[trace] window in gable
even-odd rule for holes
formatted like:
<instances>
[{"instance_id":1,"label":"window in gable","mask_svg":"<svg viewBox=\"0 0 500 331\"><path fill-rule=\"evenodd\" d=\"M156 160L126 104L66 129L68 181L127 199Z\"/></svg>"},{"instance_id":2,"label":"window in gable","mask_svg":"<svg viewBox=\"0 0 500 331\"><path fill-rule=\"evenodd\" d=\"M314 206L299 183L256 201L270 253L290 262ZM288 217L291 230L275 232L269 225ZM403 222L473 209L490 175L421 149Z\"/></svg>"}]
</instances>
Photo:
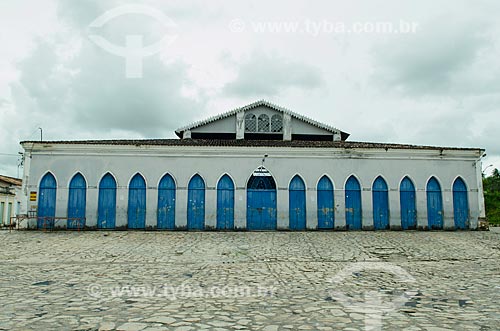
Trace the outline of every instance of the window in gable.
<instances>
[{"instance_id":1,"label":"window in gable","mask_svg":"<svg viewBox=\"0 0 500 331\"><path fill-rule=\"evenodd\" d=\"M265 114L261 114L258 118L258 131L261 132L269 132L270 130L269 116Z\"/></svg>"},{"instance_id":2,"label":"window in gable","mask_svg":"<svg viewBox=\"0 0 500 331\"><path fill-rule=\"evenodd\" d=\"M276 114L271 117L271 132L282 132L283 129L282 116L278 114Z\"/></svg>"},{"instance_id":3,"label":"window in gable","mask_svg":"<svg viewBox=\"0 0 500 331\"><path fill-rule=\"evenodd\" d=\"M248 132L256 132L257 130L256 116L254 114L250 113L245 116L245 131Z\"/></svg>"}]
</instances>

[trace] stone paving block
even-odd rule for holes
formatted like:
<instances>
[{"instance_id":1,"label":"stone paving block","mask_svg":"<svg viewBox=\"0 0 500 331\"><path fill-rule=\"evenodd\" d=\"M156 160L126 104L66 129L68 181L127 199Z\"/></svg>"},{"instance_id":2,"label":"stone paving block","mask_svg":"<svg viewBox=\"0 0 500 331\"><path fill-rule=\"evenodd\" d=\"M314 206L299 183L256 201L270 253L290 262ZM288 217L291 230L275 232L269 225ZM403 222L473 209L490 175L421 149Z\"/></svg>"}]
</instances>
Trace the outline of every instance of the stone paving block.
<instances>
[{"instance_id":1,"label":"stone paving block","mask_svg":"<svg viewBox=\"0 0 500 331\"><path fill-rule=\"evenodd\" d=\"M120 330L363 330L366 322L381 323L382 329L431 330L499 330L500 282L500 233L476 232L247 232L229 233L207 232L70 232L0 231L1 252L0 295L0 328L12 330Z\"/></svg>"}]
</instances>

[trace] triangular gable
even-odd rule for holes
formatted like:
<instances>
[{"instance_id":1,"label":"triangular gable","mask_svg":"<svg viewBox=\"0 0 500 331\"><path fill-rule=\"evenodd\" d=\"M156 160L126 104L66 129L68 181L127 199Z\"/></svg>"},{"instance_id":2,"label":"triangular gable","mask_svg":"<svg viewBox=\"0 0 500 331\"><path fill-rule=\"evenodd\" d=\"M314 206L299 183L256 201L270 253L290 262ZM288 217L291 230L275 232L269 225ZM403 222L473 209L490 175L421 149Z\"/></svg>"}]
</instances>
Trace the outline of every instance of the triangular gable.
<instances>
[{"instance_id":1,"label":"triangular gable","mask_svg":"<svg viewBox=\"0 0 500 331\"><path fill-rule=\"evenodd\" d=\"M229 131L235 132L226 128L236 128L237 114L240 113L246 113L257 110L264 107L275 112L288 115L297 126L312 134L326 134L328 133L338 135L342 140L346 140L349 134L331 126L319 122L307 117L291 111L287 109L264 100L260 100L248 105L214 116L213 116L201 121L195 122L187 126L179 128L174 132L181 138L185 137L184 132L189 131L203 131L220 130L219 133L229 134Z\"/></svg>"}]
</instances>

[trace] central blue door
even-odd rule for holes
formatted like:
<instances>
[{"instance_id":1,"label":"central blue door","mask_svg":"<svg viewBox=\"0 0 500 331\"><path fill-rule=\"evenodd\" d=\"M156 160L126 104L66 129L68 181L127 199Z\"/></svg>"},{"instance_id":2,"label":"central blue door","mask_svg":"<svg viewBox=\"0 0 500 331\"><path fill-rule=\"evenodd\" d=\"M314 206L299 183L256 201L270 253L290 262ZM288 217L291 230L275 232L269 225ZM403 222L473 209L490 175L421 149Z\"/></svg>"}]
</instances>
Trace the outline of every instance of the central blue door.
<instances>
[{"instance_id":1,"label":"central blue door","mask_svg":"<svg viewBox=\"0 0 500 331\"><path fill-rule=\"evenodd\" d=\"M41 180L39 188L38 209L37 227L40 229L52 229L54 226L54 222L56 203L56 196L57 186L56 181L54 177L51 173L47 173Z\"/></svg>"},{"instance_id":2,"label":"central blue door","mask_svg":"<svg viewBox=\"0 0 500 331\"><path fill-rule=\"evenodd\" d=\"M145 229L146 207L146 184L144 178L140 174L136 174L131 180L129 184L128 211L127 213L128 217L128 229Z\"/></svg>"},{"instance_id":3,"label":"central blue door","mask_svg":"<svg viewBox=\"0 0 500 331\"><path fill-rule=\"evenodd\" d=\"M388 191L388 187L384 179L379 176L373 184L372 189L373 214L374 228L376 230L383 230L389 228L389 214Z\"/></svg>"},{"instance_id":4,"label":"central blue door","mask_svg":"<svg viewBox=\"0 0 500 331\"><path fill-rule=\"evenodd\" d=\"M333 184L327 176L323 176L318 183L317 188L317 205L318 225L318 229L334 229L334 191Z\"/></svg>"},{"instance_id":5,"label":"central blue door","mask_svg":"<svg viewBox=\"0 0 500 331\"><path fill-rule=\"evenodd\" d=\"M276 190L276 185L272 176L256 176L252 175L247 184L247 230L275 230L277 227Z\"/></svg>"},{"instance_id":6,"label":"central blue door","mask_svg":"<svg viewBox=\"0 0 500 331\"><path fill-rule=\"evenodd\" d=\"M203 180L199 175L195 175L190 181L188 187L188 195L187 218L187 226L188 230L203 230L205 221L205 184Z\"/></svg>"},{"instance_id":7,"label":"central blue door","mask_svg":"<svg viewBox=\"0 0 500 331\"><path fill-rule=\"evenodd\" d=\"M73 176L69 186L68 203L68 214L67 229L80 229L84 228L85 224L86 208L86 182L83 176L79 172Z\"/></svg>"},{"instance_id":8,"label":"central blue door","mask_svg":"<svg viewBox=\"0 0 500 331\"><path fill-rule=\"evenodd\" d=\"M428 223L428 227L430 230L435 229L443 229L443 210L441 189L440 185L436 178L432 177L427 184L427 205Z\"/></svg>"},{"instance_id":9,"label":"central blue door","mask_svg":"<svg viewBox=\"0 0 500 331\"><path fill-rule=\"evenodd\" d=\"M219 230L227 230L234 229L234 185L232 180L228 175L224 175L219 181L217 187L217 224L216 228Z\"/></svg>"},{"instance_id":10,"label":"central blue door","mask_svg":"<svg viewBox=\"0 0 500 331\"><path fill-rule=\"evenodd\" d=\"M346 219L346 226L347 230L359 230L362 228L361 207L361 190L360 185L357 179L352 175L347 181L345 187L345 197Z\"/></svg>"},{"instance_id":11,"label":"central blue door","mask_svg":"<svg viewBox=\"0 0 500 331\"><path fill-rule=\"evenodd\" d=\"M416 203L416 197L414 184L412 182L407 176L402 181L400 185L400 198L401 220L401 225L403 230L411 229L415 229L417 224Z\"/></svg>"},{"instance_id":12,"label":"central blue door","mask_svg":"<svg viewBox=\"0 0 500 331\"><path fill-rule=\"evenodd\" d=\"M467 229L469 221L469 209L467 192L467 188L464 181L460 178L457 178L453 185L453 197L454 215L454 219L455 229Z\"/></svg>"},{"instance_id":13,"label":"central blue door","mask_svg":"<svg viewBox=\"0 0 500 331\"><path fill-rule=\"evenodd\" d=\"M176 186L174 181L172 177L167 173L161 180L158 186L158 198L157 225L157 229L167 229L171 230L175 228L175 210L176 190Z\"/></svg>"},{"instance_id":14,"label":"central blue door","mask_svg":"<svg viewBox=\"0 0 500 331\"><path fill-rule=\"evenodd\" d=\"M289 185L289 230L306 230L306 194L305 185L303 181L300 177L301 176L295 175Z\"/></svg>"},{"instance_id":15,"label":"central blue door","mask_svg":"<svg viewBox=\"0 0 500 331\"><path fill-rule=\"evenodd\" d=\"M100 229L115 229L116 213L116 182L113 176L108 172L101 180L99 186L98 209L98 218L97 227Z\"/></svg>"}]
</instances>

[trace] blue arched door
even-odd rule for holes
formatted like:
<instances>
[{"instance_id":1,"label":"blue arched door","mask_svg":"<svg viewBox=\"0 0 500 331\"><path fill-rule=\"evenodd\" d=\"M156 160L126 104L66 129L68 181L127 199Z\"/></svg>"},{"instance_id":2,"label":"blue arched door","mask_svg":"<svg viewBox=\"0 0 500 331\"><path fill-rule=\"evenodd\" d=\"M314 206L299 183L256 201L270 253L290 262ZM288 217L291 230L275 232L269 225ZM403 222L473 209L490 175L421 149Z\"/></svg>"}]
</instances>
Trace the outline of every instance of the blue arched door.
<instances>
[{"instance_id":1,"label":"blue arched door","mask_svg":"<svg viewBox=\"0 0 500 331\"><path fill-rule=\"evenodd\" d=\"M347 181L345 187L345 197L346 219L346 226L347 230L359 230L362 228L361 207L361 188L359 183L357 179L352 175Z\"/></svg>"},{"instance_id":2,"label":"blue arched door","mask_svg":"<svg viewBox=\"0 0 500 331\"><path fill-rule=\"evenodd\" d=\"M234 185L232 180L228 175L224 175L219 181L217 185L217 223L216 228L219 230L227 230L234 229Z\"/></svg>"},{"instance_id":3,"label":"blue arched door","mask_svg":"<svg viewBox=\"0 0 500 331\"><path fill-rule=\"evenodd\" d=\"M430 230L435 229L443 229L443 207L442 200L441 187L439 183L433 176L427 183L427 205L428 223L428 227Z\"/></svg>"},{"instance_id":4,"label":"blue arched door","mask_svg":"<svg viewBox=\"0 0 500 331\"><path fill-rule=\"evenodd\" d=\"M190 181L188 187L188 195L187 218L187 226L188 230L203 230L205 221L205 184L203 180L199 175L194 175Z\"/></svg>"},{"instance_id":5,"label":"blue arched door","mask_svg":"<svg viewBox=\"0 0 500 331\"><path fill-rule=\"evenodd\" d=\"M373 184L372 189L373 214L374 228L376 230L383 230L389 228L389 212L388 191L388 187L384 179L379 176Z\"/></svg>"},{"instance_id":6,"label":"blue arched door","mask_svg":"<svg viewBox=\"0 0 500 331\"><path fill-rule=\"evenodd\" d=\"M167 173L161 180L158 186L158 195L157 228L160 229L166 229L171 230L175 228L175 210L176 190L176 186L174 181L172 177Z\"/></svg>"},{"instance_id":7,"label":"blue arched door","mask_svg":"<svg viewBox=\"0 0 500 331\"><path fill-rule=\"evenodd\" d=\"M301 176L295 175L289 185L289 230L306 230L306 190L305 185L303 181L300 177Z\"/></svg>"},{"instance_id":8,"label":"blue arched door","mask_svg":"<svg viewBox=\"0 0 500 331\"><path fill-rule=\"evenodd\" d=\"M98 211L98 218L97 227L100 229L114 229L116 220L116 182L113 176L108 172L101 180L99 184Z\"/></svg>"},{"instance_id":9,"label":"blue arched door","mask_svg":"<svg viewBox=\"0 0 500 331\"><path fill-rule=\"evenodd\" d=\"M317 205L318 229L334 229L334 188L332 183L327 176L323 176L318 183L317 188Z\"/></svg>"},{"instance_id":10,"label":"blue arched door","mask_svg":"<svg viewBox=\"0 0 500 331\"><path fill-rule=\"evenodd\" d=\"M247 230L272 230L276 229L277 225L276 194L276 185L272 176L267 174L263 176L252 175L247 184Z\"/></svg>"},{"instance_id":11,"label":"blue arched door","mask_svg":"<svg viewBox=\"0 0 500 331\"><path fill-rule=\"evenodd\" d=\"M83 176L79 173L75 174L70 182L69 188L68 199L68 216L67 229L80 229L84 228L85 224L86 210L86 189L87 185L85 180Z\"/></svg>"},{"instance_id":12,"label":"blue arched door","mask_svg":"<svg viewBox=\"0 0 500 331\"><path fill-rule=\"evenodd\" d=\"M453 195L454 217L454 223L456 229L467 229L469 225L469 209L467 192L467 188L464 181L460 178L457 178L453 185Z\"/></svg>"},{"instance_id":13,"label":"blue arched door","mask_svg":"<svg viewBox=\"0 0 500 331\"><path fill-rule=\"evenodd\" d=\"M416 203L416 197L415 188L413 182L406 176L402 181L400 185L400 198L401 220L401 225L403 230L411 229L415 229L417 224Z\"/></svg>"},{"instance_id":14,"label":"blue arched door","mask_svg":"<svg viewBox=\"0 0 500 331\"><path fill-rule=\"evenodd\" d=\"M54 225L55 212L56 206L56 198L57 186L55 178L51 173L45 174L40 183L39 190L38 206L38 210L37 227L40 229L52 229Z\"/></svg>"},{"instance_id":15,"label":"blue arched door","mask_svg":"<svg viewBox=\"0 0 500 331\"><path fill-rule=\"evenodd\" d=\"M146 184L144 178L140 174L136 174L131 180L129 184L128 209L127 216L128 214L128 229L145 229L146 209Z\"/></svg>"}]
</instances>

